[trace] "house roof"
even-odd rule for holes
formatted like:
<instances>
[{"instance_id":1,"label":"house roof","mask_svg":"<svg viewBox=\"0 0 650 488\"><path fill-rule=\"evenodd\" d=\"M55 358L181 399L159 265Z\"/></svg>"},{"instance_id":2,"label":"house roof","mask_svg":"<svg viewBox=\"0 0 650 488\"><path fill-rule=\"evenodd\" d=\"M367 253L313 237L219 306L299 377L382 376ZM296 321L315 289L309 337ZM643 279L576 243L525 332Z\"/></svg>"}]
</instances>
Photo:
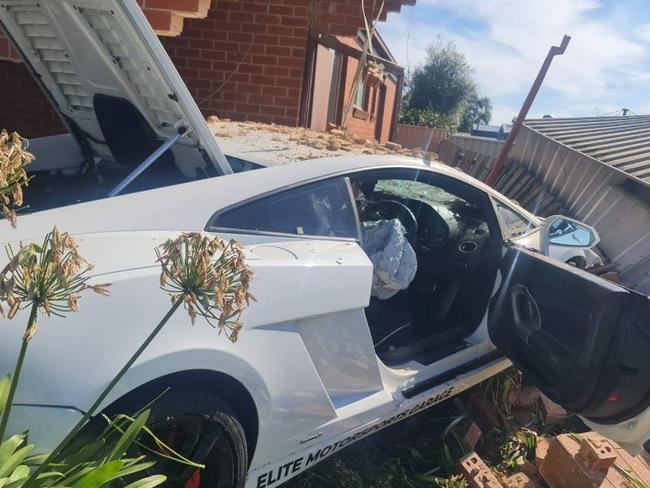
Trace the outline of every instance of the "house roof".
<instances>
[{"instance_id":1,"label":"house roof","mask_svg":"<svg viewBox=\"0 0 650 488\"><path fill-rule=\"evenodd\" d=\"M632 176L650 184L650 114L641 116L615 116L580 118L564 118L532 119L524 121L525 126L570 148L593 158L603 163L625 172Z\"/></svg>"}]
</instances>

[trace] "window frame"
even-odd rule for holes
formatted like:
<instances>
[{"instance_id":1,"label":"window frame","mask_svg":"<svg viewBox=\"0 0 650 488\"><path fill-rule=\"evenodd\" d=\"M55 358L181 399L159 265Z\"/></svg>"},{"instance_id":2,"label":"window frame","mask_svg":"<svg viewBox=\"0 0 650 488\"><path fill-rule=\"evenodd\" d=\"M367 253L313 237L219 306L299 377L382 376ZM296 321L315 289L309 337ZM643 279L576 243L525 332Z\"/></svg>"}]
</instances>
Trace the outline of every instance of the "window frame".
<instances>
[{"instance_id":1,"label":"window frame","mask_svg":"<svg viewBox=\"0 0 650 488\"><path fill-rule=\"evenodd\" d=\"M250 235L276 237L309 240L322 240L352 242L361 243L361 231L359 215L355 204L352 190L349 178L342 174L334 174L308 180L286 186L248 198L218 210L211 216L204 228L206 232ZM311 185L321 183L326 183L331 181L340 184L337 180L340 180L346 189L346 196L351 206L355 222L356 237L329 236L268 231L242 228L223 227L215 224L219 217L225 213L273 196L299 189Z\"/></svg>"},{"instance_id":2,"label":"window frame","mask_svg":"<svg viewBox=\"0 0 650 488\"><path fill-rule=\"evenodd\" d=\"M435 171L423 164L421 168L410 165L389 164L372 167L347 169L320 176L314 177L253 196L218 210L212 215L204 227L204 231L214 233L224 233L250 235L257 235L297 239L341 241L346 242L355 242L361 245L361 223L353 196L350 182L354 177L375 172L384 172L400 170L412 173L424 173L443 182L448 181L469 189L482 197L488 211L487 220L491 236L500 240L500 245L508 242L503 236L501 223L495 203L495 197L485 190L454 176ZM344 178L348 189L349 197L353 203L353 209L357 220L358 238L348 238L332 236L313 236L250 230L246 229L231 229L212 226L213 221L222 213L249 203L278 193L321 181L325 181L338 178ZM445 189L445 184L438 185Z\"/></svg>"},{"instance_id":3,"label":"window frame","mask_svg":"<svg viewBox=\"0 0 650 488\"><path fill-rule=\"evenodd\" d=\"M492 199L495 214L498 221L502 237L505 242L510 242L527 237L533 233L539 231L540 227L539 225L535 226L533 221L532 221L503 200L491 194L491 201ZM530 230L514 238L508 237L506 233L507 226L502 218L498 206L500 205L506 208L523 220L529 222L531 225Z\"/></svg>"}]
</instances>

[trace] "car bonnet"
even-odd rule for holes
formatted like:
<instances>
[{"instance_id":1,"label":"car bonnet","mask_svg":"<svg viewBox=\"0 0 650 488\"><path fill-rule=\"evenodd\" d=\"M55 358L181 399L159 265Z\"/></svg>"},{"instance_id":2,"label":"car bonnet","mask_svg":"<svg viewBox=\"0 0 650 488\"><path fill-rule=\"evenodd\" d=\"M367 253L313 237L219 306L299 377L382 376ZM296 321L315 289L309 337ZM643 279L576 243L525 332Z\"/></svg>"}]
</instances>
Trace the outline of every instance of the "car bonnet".
<instances>
[{"instance_id":1,"label":"car bonnet","mask_svg":"<svg viewBox=\"0 0 650 488\"><path fill-rule=\"evenodd\" d=\"M186 176L226 174L232 171L195 102L143 13L135 0L4 0L0 9L0 22L5 33L40 85L80 147L86 160L94 158L110 158L128 166L135 166L158 146L179 131L186 131L172 149L174 161Z\"/></svg>"}]
</instances>

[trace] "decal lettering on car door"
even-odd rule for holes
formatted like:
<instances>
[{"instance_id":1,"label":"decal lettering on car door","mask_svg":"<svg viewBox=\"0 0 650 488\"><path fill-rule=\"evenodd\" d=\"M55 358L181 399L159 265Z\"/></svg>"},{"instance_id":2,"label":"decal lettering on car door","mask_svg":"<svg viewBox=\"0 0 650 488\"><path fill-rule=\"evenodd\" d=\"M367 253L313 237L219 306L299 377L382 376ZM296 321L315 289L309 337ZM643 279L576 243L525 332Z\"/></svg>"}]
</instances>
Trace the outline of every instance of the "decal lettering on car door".
<instances>
[{"instance_id":1,"label":"decal lettering on car door","mask_svg":"<svg viewBox=\"0 0 650 488\"><path fill-rule=\"evenodd\" d=\"M317 462L356 441L426 409L449 398L453 395L454 387L452 386L435 395L389 417L385 419L379 419L361 430L342 439L327 445L309 453L277 466L259 475L257 479L256 488L268 488L280 482L284 482L287 478L304 469L310 467Z\"/></svg>"}]
</instances>

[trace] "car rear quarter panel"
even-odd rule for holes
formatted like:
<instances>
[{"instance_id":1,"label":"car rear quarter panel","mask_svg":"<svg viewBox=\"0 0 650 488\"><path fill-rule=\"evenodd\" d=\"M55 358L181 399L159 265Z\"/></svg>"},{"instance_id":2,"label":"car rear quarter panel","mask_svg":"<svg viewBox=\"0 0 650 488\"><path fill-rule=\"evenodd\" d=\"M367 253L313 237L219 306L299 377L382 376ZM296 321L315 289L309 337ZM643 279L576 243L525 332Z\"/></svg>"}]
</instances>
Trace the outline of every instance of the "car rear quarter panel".
<instances>
[{"instance_id":1,"label":"car rear quarter panel","mask_svg":"<svg viewBox=\"0 0 650 488\"><path fill-rule=\"evenodd\" d=\"M296 325L295 321L340 311L363 308L369 299L371 264L354 242L290 240L269 245L246 245L248 261L256 274L251 290L257 299L242 316L244 327L238 343L232 344L201 318L193 327L185 311L177 312L107 399L104 407L141 385L165 375L181 371L203 369L222 372L238 380L253 396L259 416L259 432L255 463L264 463L276 458L279 452L293 452L305 436L336 416ZM64 318L39 316L39 331L30 344L16 400L20 404L66 406L86 410L151 331L170 306L170 297L159 288L159 267L155 265L154 246L175 233L132 233L127 252L120 242L128 236L117 233L79 239L81 253L99 265L91 283L111 282L111 297L104 297L86 291L81 298L81 310ZM18 352L28 311L21 311L14 320L0 319L0 371L12 371ZM126 270L118 272L107 271L118 265Z\"/></svg>"}]
</instances>

